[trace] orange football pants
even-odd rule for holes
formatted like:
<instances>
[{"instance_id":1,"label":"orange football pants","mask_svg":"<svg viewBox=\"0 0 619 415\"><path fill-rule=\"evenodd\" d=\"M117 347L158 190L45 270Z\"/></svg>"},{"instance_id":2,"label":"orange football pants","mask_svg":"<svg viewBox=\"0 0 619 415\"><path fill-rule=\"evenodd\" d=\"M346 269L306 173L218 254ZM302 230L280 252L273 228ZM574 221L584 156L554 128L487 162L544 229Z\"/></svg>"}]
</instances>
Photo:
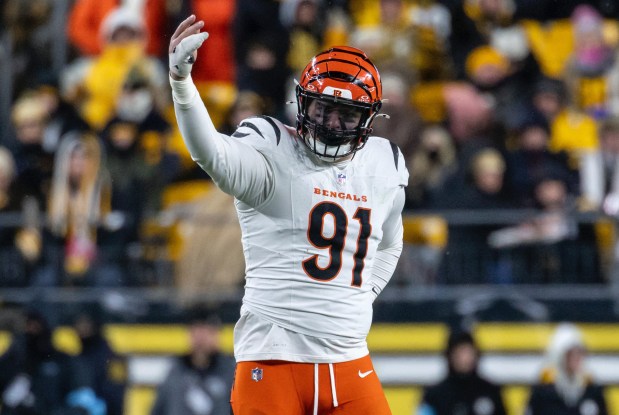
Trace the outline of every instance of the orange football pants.
<instances>
[{"instance_id":1,"label":"orange football pants","mask_svg":"<svg viewBox=\"0 0 619 415\"><path fill-rule=\"evenodd\" d=\"M281 361L253 361L239 362L236 367L235 378L231 396L232 415L392 415L380 383L369 356L342 363L326 364L300 363Z\"/></svg>"}]
</instances>

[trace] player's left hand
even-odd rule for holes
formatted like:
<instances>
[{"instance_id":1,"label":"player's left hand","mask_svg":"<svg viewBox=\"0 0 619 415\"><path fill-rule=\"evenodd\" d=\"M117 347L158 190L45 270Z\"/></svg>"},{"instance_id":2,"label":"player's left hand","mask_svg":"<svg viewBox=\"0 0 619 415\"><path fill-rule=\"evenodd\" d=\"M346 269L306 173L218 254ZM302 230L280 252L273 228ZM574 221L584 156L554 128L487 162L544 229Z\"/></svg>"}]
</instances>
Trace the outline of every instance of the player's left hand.
<instances>
[{"instance_id":1,"label":"player's left hand","mask_svg":"<svg viewBox=\"0 0 619 415\"><path fill-rule=\"evenodd\" d=\"M173 79L178 80L186 79L190 73L197 56L197 50L208 37L208 32L200 32L204 25L203 21L196 21L195 15L191 15L179 25L172 36L169 47L169 63L170 73Z\"/></svg>"}]
</instances>

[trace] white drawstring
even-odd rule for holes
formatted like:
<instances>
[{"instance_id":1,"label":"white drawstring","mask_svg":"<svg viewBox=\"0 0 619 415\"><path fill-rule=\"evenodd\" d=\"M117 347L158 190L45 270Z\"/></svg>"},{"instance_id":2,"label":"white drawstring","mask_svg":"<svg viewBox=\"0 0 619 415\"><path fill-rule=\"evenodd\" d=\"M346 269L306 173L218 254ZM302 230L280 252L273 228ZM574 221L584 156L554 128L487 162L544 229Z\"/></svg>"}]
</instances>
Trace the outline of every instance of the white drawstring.
<instances>
[{"instance_id":1,"label":"white drawstring","mask_svg":"<svg viewBox=\"0 0 619 415\"><path fill-rule=\"evenodd\" d=\"M338 407L337 395L336 392L335 381L333 365L332 363L329 363L330 380L331 384L331 388L333 400L333 405L334 407Z\"/></svg>"},{"instance_id":2,"label":"white drawstring","mask_svg":"<svg viewBox=\"0 0 619 415\"><path fill-rule=\"evenodd\" d=\"M319 364L314 364L314 404L313 415L318 415L319 383ZM335 383L335 379L333 365L332 363L329 363L329 369L331 388L333 403L333 407L338 407L338 403Z\"/></svg>"},{"instance_id":3,"label":"white drawstring","mask_svg":"<svg viewBox=\"0 0 619 415\"><path fill-rule=\"evenodd\" d=\"M319 388L319 384L318 380L319 376L318 368L318 364L315 364L314 367L314 406L313 415L317 415L318 413L318 404Z\"/></svg>"}]
</instances>

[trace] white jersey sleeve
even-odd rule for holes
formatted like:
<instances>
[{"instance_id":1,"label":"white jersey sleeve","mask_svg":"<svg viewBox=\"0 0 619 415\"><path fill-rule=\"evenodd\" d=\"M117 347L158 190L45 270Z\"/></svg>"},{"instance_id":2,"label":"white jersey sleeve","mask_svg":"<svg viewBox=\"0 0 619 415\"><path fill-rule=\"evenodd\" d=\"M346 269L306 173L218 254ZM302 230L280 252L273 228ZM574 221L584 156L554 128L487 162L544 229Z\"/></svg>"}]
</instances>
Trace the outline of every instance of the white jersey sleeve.
<instances>
[{"instance_id":1,"label":"white jersey sleeve","mask_svg":"<svg viewBox=\"0 0 619 415\"><path fill-rule=\"evenodd\" d=\"M192 158L213 180L223 191L250 205L260 205L273 193L273 170L263 154L268 151L269 142L260 132L251 121L247 121L241 124L241 128L231 137L221 134L216 130L191 78L180 81L169 80L172 87L176 115L181 133ZM256 119L255 123L259 125L261 120ZM243 136L244 140L238 140L238 136Z\"/></svg>"},{"instance_id":2,"label":"white jersey sleeve","mask_svg":"<svg viewBox=\"0 0 619 415\"><path fill-rule=\"evenodd\" d=\"M404 187L408 184L408 174L402 153L394 143L389 142L390 148L393 155L394 165L395 170L393 179L400 189L396 188L393 200L393 204L387 217L383 224L383 236L378 246L373 266L371 279L369 283L372 287L372 292L375 298L379 295L388 283L393 275L403 248L403 236L402 211L404 207L405 199Z\"/></svg>"}]
</instances>

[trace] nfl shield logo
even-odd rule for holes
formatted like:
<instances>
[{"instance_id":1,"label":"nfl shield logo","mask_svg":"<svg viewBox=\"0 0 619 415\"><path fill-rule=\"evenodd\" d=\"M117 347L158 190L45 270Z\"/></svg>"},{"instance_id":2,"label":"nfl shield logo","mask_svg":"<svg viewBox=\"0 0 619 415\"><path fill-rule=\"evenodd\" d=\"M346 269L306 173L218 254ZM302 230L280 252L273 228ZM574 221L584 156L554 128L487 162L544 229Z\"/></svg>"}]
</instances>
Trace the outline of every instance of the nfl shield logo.
<instances>
[{"instance_id":1,"label":"nfl shield logo","mask_svg":"<svg viewBox=\"0 0 619 415\"><path fill-rule=\"evenodd\" d=\"M263 379L263 369L259 368L254 368L253 370L252 368L251 375L253 381L257 382Z\"/></svg>"},{"instance_id":2,"label":"nfl shield logo","mask_svg":"<svg viewBox=\"0 0 619 415\"><path fill-rule=\"evenodd\" d=\"M341 185L345 185L346 181L346 174L343 172L337 174L337 184L341 186Z\"/></svg>"}]
</instances>

